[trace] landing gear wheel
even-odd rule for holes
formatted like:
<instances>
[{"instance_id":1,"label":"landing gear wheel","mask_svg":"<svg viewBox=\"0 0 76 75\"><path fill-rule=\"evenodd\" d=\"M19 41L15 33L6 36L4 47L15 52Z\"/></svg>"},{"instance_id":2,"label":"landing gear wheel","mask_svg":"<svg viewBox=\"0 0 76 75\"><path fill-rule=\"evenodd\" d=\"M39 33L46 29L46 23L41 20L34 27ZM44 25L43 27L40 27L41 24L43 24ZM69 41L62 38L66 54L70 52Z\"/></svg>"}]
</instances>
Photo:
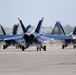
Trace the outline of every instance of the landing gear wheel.
<instances>
[{"instance_id":1,"label":"landing gear wheel","mask_svg":"<svg viewBox=\"0 0 76 75\"><path fill-rule=\"evenodd\" d=\"M46 46L44 46L44 51L46 51Z\"/></svg>"},{"instance_id":2,"label":"landing gear wheel","mask_svg":"<svg viewBox=\"0 0 76 75\"><path fill-rule=\"evenodd\" d=\"M62 49L64 49L64 45L62 45Z\"/></svg>"},{"instance_id":3,"label":"landing gear wheel","mask_svg":"<svg viewBox=\"0 0 76 75\"><path fill-rule=\"evenodd\" d=\"M22 47L22 51L26 50L25 49L23 45Z\"/></svg>"},{"instance_id":4,"label":"landing gear wheel","mask_svg":"<svg viewBox=\"0 0 76 75\"><path fill-rule=\"evenodd\" d=\"M7 48L6 47L6 45L3 45L3 49Z\"/></svg>"},{"instance_id":5,"label":"landing gear wheel","mask_svg":"<svg viewBox=\"0 0 76 75\"><path fill-rule=\"evenodd\" d=\"M41 52L41 50L42 49L37 47L37 52L38 50L39 49L40 49Z\"/></svg>"},{"instance_id":6,"label":"landing gear wheel","mask_svg":"<svg viewBox=\"0 0 76 75\"><path fill-rule=\"evenodd\" d=\"M22 47L22 45L20 45L20 50Z\"/></svg>"},{"instance_id":7,"label":"landing gear wheel","mask_svg":"<svg viewBox=\"0 0 76 75\"><path fill-rule=\"evenodd\" d=\"M75 49L76 47L74 44L73 48Z\"/></svg>"},{"instance_id":8,"label":"landing gear wheel","mask_svg":"<svg viewBox=\"0 0 76 75\"><path fill-rule=\"evenodd\" d=\"M38 52L38 48L37 46L37 50Z\"/></svg>"}]
</instances>

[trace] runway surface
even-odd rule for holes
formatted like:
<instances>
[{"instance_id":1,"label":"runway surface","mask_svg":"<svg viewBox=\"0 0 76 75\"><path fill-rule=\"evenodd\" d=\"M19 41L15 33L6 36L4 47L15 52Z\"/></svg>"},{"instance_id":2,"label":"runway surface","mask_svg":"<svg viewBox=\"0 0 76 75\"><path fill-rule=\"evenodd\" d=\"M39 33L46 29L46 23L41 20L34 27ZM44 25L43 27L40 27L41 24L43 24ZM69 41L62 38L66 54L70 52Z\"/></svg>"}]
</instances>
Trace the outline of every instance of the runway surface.
<instances>
[{"instance_id":1,"label":"runway surface","mask_svg":"<svg viewBox=\"0 0 76 75\"><path fill-rule=\"evenodd\" d=\"M24 51L24 52L20 50L22 49L15 49L14 47L10 47L7 49L6 50L0 49L0 75L76 75L76 49L71 48L73 47L68 47L64 49L61 49L61 47L53 47L47 46L47 51L36 51L36 47L31 47Z\"/></svg>"}]
</instances>

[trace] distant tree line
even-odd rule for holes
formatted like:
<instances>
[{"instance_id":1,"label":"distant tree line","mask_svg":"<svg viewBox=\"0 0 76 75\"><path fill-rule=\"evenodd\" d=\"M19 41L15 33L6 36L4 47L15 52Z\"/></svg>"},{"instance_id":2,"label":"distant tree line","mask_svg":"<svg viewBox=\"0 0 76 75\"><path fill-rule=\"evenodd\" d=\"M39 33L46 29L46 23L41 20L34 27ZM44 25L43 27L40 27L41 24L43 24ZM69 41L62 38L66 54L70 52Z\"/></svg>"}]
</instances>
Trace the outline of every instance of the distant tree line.
<instances>
[{"instance_id":1,"label":"distant tree line","mask_svg":"<svg viewBox=\"0 0 76 75\"><path fill-rule=\"evenodd\" d=\"M72 31L73 33L73 31L75 27L72 27L72 26L68 24L68 25L65 26L64 29L67 34L70 34Z\"/></svg>"}]
</instances>

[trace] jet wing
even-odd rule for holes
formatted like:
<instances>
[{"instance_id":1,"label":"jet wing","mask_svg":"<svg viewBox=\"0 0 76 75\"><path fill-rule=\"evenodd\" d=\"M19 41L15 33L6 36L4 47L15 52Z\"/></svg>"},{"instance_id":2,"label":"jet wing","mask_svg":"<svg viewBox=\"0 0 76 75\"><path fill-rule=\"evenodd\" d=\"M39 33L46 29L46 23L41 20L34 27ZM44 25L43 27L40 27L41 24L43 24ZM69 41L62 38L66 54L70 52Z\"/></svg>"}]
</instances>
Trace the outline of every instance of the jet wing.
<instances>
[{"instance_id":1,"label":"jet wing","mask_svg":"<svg viewBox=\"0 0 76 75\"><path fill-rule=\"evenodd\" d=\"M53 39L58 40L62 40L73 39L73 36L69 35L52 35L40 34L35 34L35 38L37 38L39 40L49 40ZM19 35L21 36L14 36L5 38L4 40L24 40L23 35Z\"/></svg>"},{"instance_id":2,"label":"jet wing","mask_svg":"<svg viewBox=\"0 0 76 75\"><path fill-rule=\"evenodd\" d=\"M15 40L22 39L20 38L24 35L23 34L20 34L16 35L1 35L0 37L0 41L4 41L5 39L10 40Z\"/></svg>"},{"instance_id":3,"label":"jet wing","mask_svg":"<svg viewBox=\"0 0 76 75\"><path fill-rule=\"evenodd\" d=\"M19 40L23 40L23 37L21 36L11 36L13 37L8 37L3 40L17 40L15 41Z\"/></svg>"},{"instance_id":4,"label":"jet wing","mask_svg":"<svg viewBox=\"0 0 76 75\"><path fill-rule=\"evenodd\" d=\"M24 40L23 35L19 35L21 36L13 36L4 38L4 41L11 40L17 40L15 41L20 40ZM35 35L35 37L39 40L50 40L50 38L43 36L42 36L39 34Z\"/></svg>"},{"instance_id":5,"label":"jet wing","mask_svg":"<svg viewBox=\"0 0 76 75\"><path fill-rule=\"evenodd\" d=\"M50 38L45 36L43 36L39 34L40 35L36 35L36 38L39 40L50 40Z\"/></svg>"},{"instance_id":6,"label":"jet wing","mask_svg":"<svg viewBox=\"0 0 76 75\"><path fill-rule=\"evenodd\" d=\"M49 37L47 38L58 40L63 40L72 39L74 38L70 35L51 35L45 34L41 34L42 38L44 36L45 37Z\"/></svg>"},{"instance_id":7,"label":"jet wing","mask_svg":"<svg viewBox=\"0 0 76 75\"><path fill-rule=\"evenodd\" d=\"M62 40L73 39L73 36L69 35L56 35L44 34L35 34L37 33L34 34L37 39L46 40L54 39L57 40Z\"/></svg>"}]
</instances>

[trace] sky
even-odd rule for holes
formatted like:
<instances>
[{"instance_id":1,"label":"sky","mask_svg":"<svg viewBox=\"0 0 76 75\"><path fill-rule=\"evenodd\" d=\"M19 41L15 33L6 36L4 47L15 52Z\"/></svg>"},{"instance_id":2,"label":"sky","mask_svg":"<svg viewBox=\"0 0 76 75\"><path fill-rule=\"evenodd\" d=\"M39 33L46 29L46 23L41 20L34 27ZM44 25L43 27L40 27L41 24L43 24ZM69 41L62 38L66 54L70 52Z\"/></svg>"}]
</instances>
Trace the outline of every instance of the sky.
<instances>
[{"instance_id":1,"label":"sky","mask_svg":"<svg viewBox=\"0 0 76 75\"><path fill-rule=\"evenodd\" d=\"M76 26L76 0L0 0L0 24L4 27L13 27L13 24L17 24L19 22L17 18L19 17L23 22L25 26L25 28L28 24L32 24L31 25L36 27L38 23L39 20L43 17L44 17L44 20L42 26L45 27L54 27L54 26L56 22L56 21L60 21L63 27L64 26L65 26L69 24L72 26Z\"/></svg>"}]
</instances>

